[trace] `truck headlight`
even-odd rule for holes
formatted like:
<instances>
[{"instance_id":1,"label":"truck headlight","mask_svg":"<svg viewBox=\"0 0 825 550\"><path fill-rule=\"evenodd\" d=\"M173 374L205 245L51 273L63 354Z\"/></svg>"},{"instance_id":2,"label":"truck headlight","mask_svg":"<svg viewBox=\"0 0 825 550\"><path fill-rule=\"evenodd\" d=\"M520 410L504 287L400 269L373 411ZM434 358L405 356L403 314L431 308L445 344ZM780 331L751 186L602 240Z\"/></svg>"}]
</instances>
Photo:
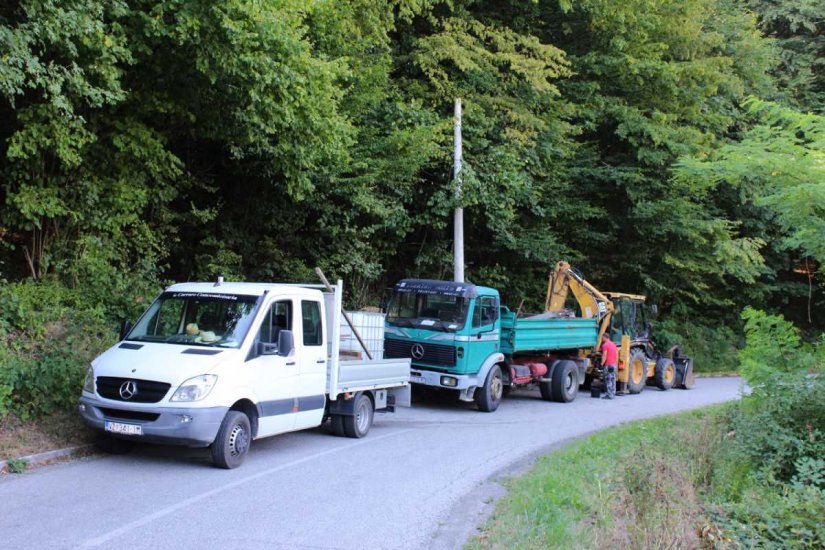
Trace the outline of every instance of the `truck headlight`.
<instances>
[{"instance_id":1,"label":"truck headlight","mask_svg":"<svg viewBox=\"0 0 825 550\"><path fill-rule=\"evenodd\" d=\"M95 380L93 367L90 365L87 370L84 381L83 388L83 392L95 393Z\"/></svg>"},{"instance_id":2,"label":"truck headlight","mask_svg":"<svg viewBox=\"0 0 825 550\"><path fill-rule=\"evenodd\" d=\"M208 374L196 376L189 379L182 383L172 396L170 401L187 402L192 402L204 399L210 392L214 386L217 380L217 375Z\"/></svg>"}]
</instances>

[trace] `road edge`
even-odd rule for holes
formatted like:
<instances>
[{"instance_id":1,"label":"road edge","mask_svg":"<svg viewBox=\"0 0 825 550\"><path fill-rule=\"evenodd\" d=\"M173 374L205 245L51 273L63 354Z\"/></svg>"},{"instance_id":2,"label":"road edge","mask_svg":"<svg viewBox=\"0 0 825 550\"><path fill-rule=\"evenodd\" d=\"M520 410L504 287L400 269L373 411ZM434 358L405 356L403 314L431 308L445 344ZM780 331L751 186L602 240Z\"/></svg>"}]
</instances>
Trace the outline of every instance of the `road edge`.
<instances>
[{"instance_id":1,"label":"road edge","mask_svg":"<svg viewBox=\"0 0 825 550\"><path fill-rule=\"evenodd\" d=\"M546 455L557 451L577 441L591 436L603 430L597 429L553 443L535 450L514 462L500 468L468 493L459 498L451 507L446 516L452 519L449 524L440 524L432 535L430 550L461 550L464 546L490 518L499 500L507 494L506 480L523 476L534 466L537 460Z\"/></svg>"},{"instance_id":2,"label":"road edge","mask_svg":"<svg viewBox=\"0 0 825 550\"><path fill-rule=\"evenodd\" d=\"M8 470L9 462L24 462L26 465L26 471L33 466L40 466L50 464L59 461L70 460L74 458L88 454L93 450L94 444L85 444L24 456L16 459L0 460L0 474L12 474Z\"/></svg>"}]
</instances>

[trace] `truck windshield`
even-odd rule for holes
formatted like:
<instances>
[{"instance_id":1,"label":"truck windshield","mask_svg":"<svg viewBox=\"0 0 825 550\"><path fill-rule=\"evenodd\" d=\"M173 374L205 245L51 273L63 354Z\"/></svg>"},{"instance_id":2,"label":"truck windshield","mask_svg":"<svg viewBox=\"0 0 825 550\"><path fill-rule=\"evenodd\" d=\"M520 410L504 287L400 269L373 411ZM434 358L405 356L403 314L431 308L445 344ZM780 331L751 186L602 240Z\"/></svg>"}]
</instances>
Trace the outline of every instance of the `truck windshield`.
<instances>
[{"instance_id":1,"label":"truck windshield","mask_svg":"<svg viewBox=\"0 0 825 550\"><path fill-rule=\"evenodd\" d=\"M165 292L150 306L127 336L127 340L176 344L236 348L240 346L253 320L259 297L227 294L214 294L195 292Z\"/></svg>"},{"instance_id":2,"label":"truck windshield","mask_svg":"<svg viewBox=\"0 0 825 550\"><path fill-rule=\"evenodd\" d=\"M388 307L387 322L392 325L407 327L423 328L453 332L463 328L466 320L468 305L468 300L462 297L448 296L434 293L412 292L394 292Z\"/></svg>"}]
</instances>

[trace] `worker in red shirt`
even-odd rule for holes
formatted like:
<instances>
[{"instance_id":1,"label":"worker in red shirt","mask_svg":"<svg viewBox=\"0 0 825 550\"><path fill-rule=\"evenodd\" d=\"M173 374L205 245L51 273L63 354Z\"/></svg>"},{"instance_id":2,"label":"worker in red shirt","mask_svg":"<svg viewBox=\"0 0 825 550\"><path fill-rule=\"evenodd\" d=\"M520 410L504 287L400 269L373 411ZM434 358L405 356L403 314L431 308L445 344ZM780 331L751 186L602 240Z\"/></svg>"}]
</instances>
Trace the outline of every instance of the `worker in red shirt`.
<instances>
[{"instance_id":1,"label":"worker in red shirt","mask_svg":"<svg viewBox=\"0 0 825 550\"><path fill-rule=\"evenodd\" d=\"M613 399L616 393L616 372L618 364L618 350L616 344L611 340L605 336L603 339L601 349L601 360L604 371L605 394L602 399Z\"/></svg>"}]
</instances>

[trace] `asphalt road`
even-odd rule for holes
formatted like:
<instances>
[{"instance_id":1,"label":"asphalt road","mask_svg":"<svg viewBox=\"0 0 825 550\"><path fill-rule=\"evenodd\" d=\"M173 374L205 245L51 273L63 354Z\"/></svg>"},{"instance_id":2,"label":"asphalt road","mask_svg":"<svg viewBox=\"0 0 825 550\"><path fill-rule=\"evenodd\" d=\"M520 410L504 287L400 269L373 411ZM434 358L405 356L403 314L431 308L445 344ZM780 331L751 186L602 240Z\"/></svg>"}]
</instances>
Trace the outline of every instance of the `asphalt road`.
<instances>
[{"instance_id":1,"label":"asphalt road","mask_svg":"<svg viewBox=\"0 0 825 550\"><path fill-rule=\"evenodd\" d=\"M205 451L143 445L125 456L95 456L0 479L0 549L109 548L147 549L264 548L314 549L393 548L409 549L458 548L492 509L494 499L504 491L495 481L502 475L523 472L533 458L581 435L635 419L680 411L738 398L741 380L734 378L698 379L695 390L662 392L652 389L611 401L593 399L583 393L570 405L542 402L537 391L514 392L495 413L482 413L456 401L419 402L394 414L376 415L374 427L365 439L355 440L330 436L327 427L256 441L243 467L230 471L213 468Z\"/></svg>"}]
</instances>

